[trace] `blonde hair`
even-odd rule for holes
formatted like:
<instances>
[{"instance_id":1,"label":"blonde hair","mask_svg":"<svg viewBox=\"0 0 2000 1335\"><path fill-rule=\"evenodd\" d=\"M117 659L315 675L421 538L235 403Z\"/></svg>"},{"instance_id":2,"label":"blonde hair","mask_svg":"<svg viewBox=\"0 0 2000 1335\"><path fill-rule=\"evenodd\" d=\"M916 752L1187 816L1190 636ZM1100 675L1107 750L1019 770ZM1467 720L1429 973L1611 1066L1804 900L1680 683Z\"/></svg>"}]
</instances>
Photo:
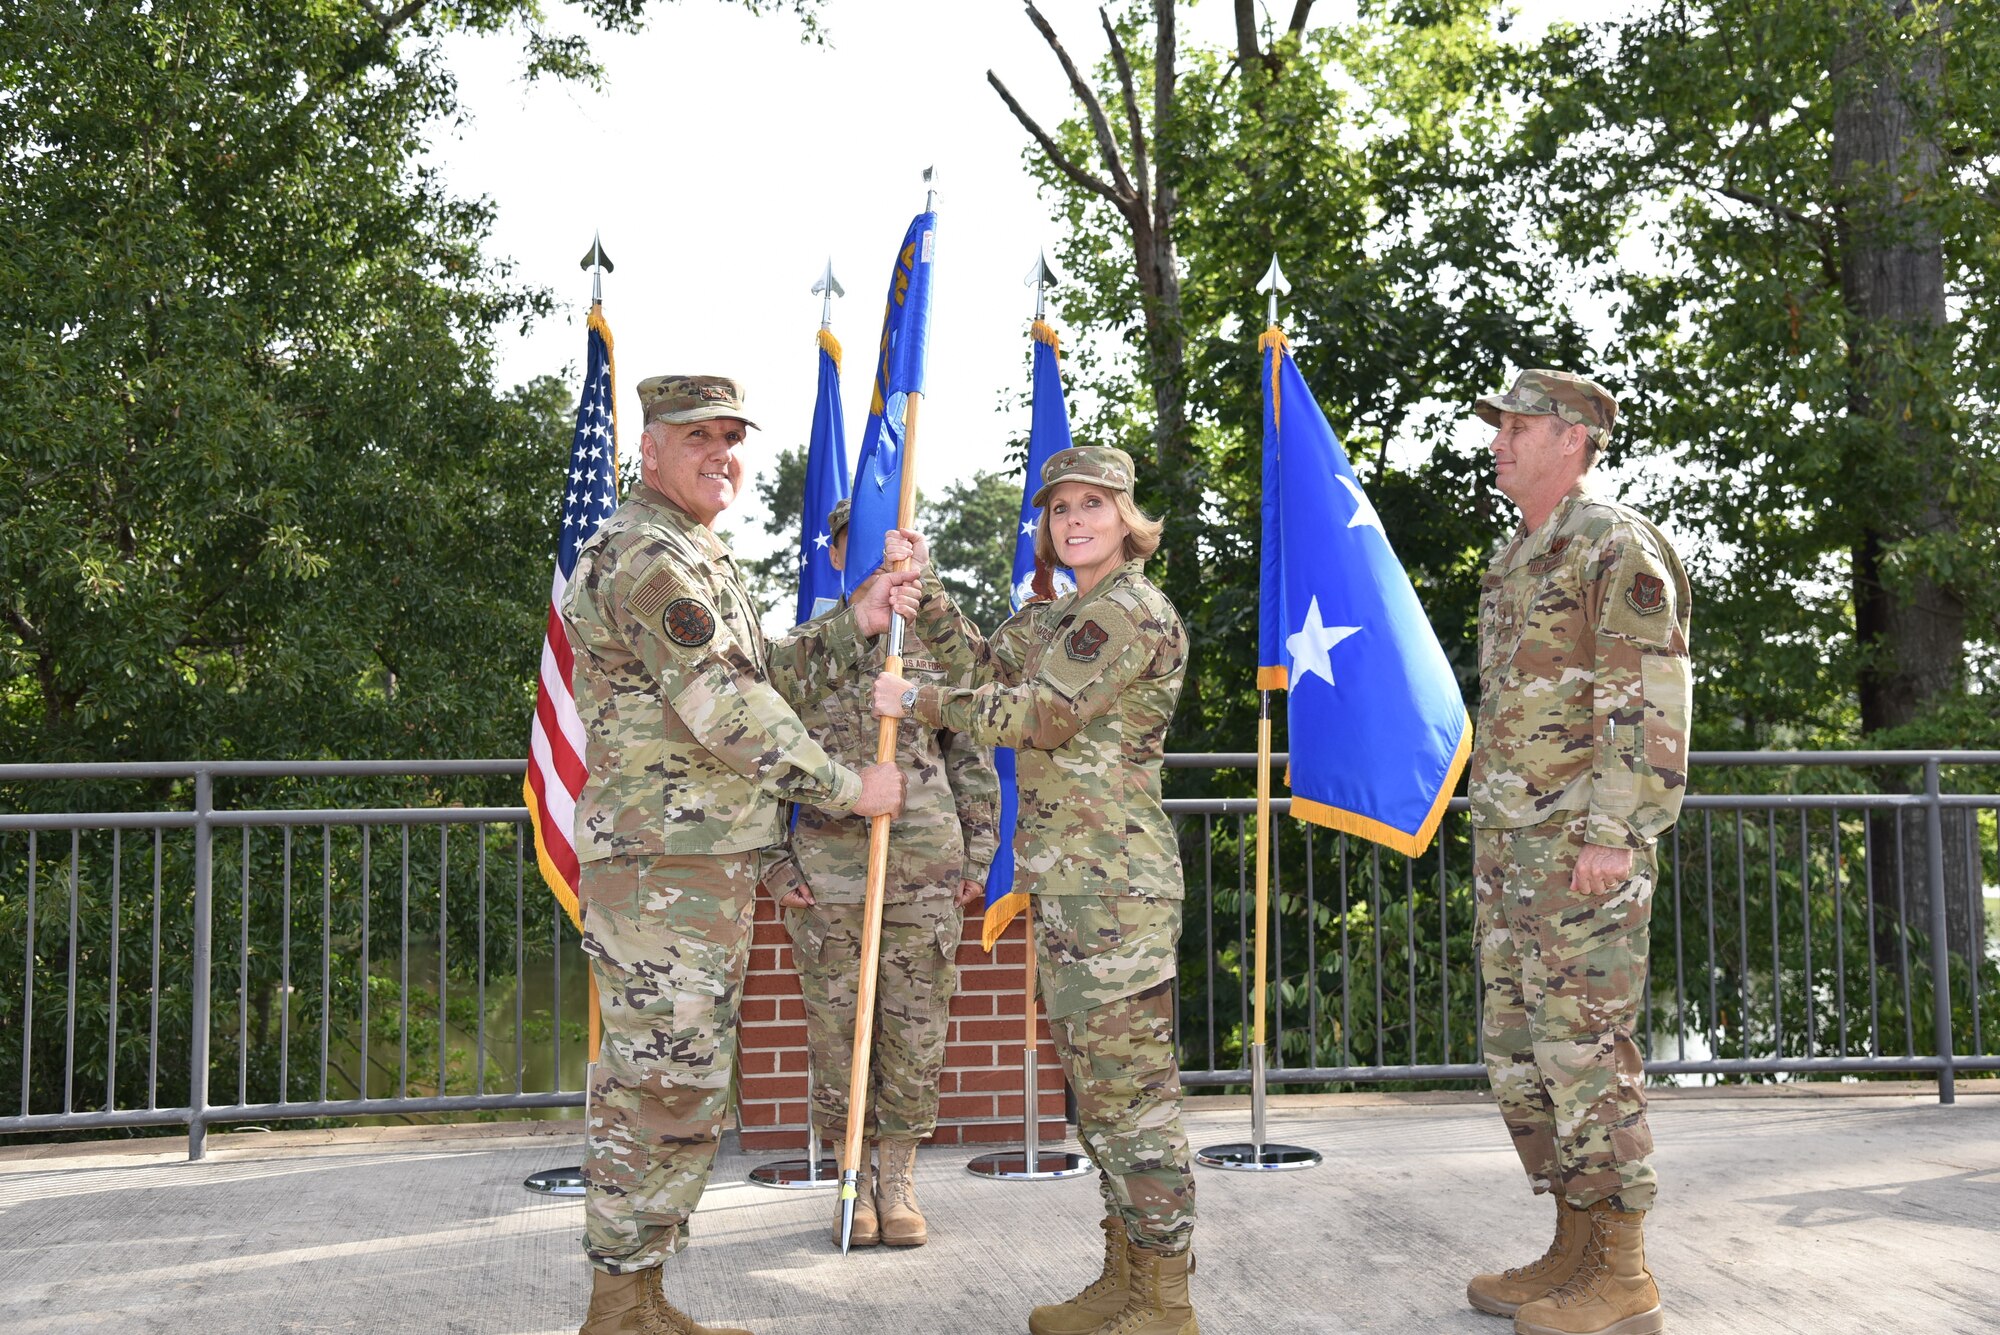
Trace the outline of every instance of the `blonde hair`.
<instances>
[{"instance_id":1,"label":"blonde hair","mask_svg":"<svg viewBox=\"0 0 2000 1335\"><path fill-rule=\"evenodd\" d=\"M1125 560L1143 559L1151 556L1160 547L1164 521L1147 516L1136 504L1128 491L1100 488L1112 497L1117 513L1127 529L1123 544ZM1035 536L1035 558L1039 566L1052 569L1065 565L1057 557L1048 509L1045 505L1038 520Z\"/></svg>"}]
</instances>

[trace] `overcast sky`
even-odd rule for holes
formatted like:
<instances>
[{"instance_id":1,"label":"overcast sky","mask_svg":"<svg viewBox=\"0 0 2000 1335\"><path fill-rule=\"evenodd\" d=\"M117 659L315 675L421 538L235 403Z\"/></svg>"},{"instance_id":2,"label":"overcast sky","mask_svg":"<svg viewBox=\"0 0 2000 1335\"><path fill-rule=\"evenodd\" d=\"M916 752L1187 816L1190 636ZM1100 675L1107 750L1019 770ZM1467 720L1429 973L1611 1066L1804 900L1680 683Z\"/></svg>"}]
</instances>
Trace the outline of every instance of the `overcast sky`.
<instances>
[{"instance_id":1,"label":"overcast sky","mask_svg":"<svg viewBox=\"0 0 2000 1335\"><path fill-rule=\"evenodd\" d=\"M552 289L569 308L499 347L503 382L579 371L590 286L578 263L596 230L617 269L605 279L605 312L615 335L623 450L634 448L637 381L665 371L735 374L748 384L748 408L761 426L747 464L754 475L783 447L806 440L812 407L820 300L809 291L830 254L847 296L835 304L833 329L848 351L843 370L851 465L869 398L869 343L876 338L896 243L925 200L922 168L937 166L940 216L930 365L919 440L919 475L927 493L982 468L1002 468L1011 422L1000 409L1026 387L1025 336L1034 298L1022 282L1040 247L1055 248L1056 229L1021 160L1026 136L985 81L990 67L1046 126L1072 112L1061 71L1015 0L827 0L828 45L805 44L793 19L754 16L721 0L683 0L657 8L648 31L636 36L591 35L607 76L602 92L522 78L520 44L514 37L450 38L444 50L460 82L461 125L441 128L431 152L458 194L490 197L498 212L488 251L515 264L518 279ZM1093 65L1105 51L1093 3L1041 0L1078 64ZM1229 4L1207 0L1183 20L1182 44L1231 44ZM766 551L753 490L724 521L748 552ZM1323 0L1324 23L1351 17L1352 0ZM1536 25L1572 6L1527 0Z\"/></svg>"}]
</instances>

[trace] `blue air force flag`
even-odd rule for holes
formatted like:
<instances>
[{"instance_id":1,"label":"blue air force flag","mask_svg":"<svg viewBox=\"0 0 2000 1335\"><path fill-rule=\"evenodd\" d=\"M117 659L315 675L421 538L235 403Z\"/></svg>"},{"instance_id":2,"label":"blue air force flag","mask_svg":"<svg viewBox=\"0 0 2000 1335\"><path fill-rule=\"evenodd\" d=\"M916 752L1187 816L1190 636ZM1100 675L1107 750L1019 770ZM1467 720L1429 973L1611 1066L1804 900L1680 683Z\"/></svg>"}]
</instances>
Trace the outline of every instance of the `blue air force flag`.
<instances>
[{"instance_id":1,"label":"blue air force flag","mask_svg":"<svg viewBox=\"0 0 2000 1335\"><path fill-rule=\"evenodd\" d=\"M1417 856L1431 842L1470 749L1470 724L1452 671L1414 590L1336 437L1299 372L1282 333L1273 328L1261 337L1265 412L1258 686L1288 689L1291 814Z\"/></svg>"},{"instance_id":2,"label":"blue air force flag","mask_svg":"<svg viewBox=\"0 0 2000 1335\"><path fill-rule=\"evenodd\" d=\"M912 220L898 252L887 296L869 415L856 465L844 587L850 592L880 567L885 533L897 526L905 447L905 410L909 394L922 392L924 385L936 227L936 212L925 211Z\"/></svg>"},{"instance_id":3,"label":"blue air force flag","mask_svg":"<svg viewBox=\"0 0 2000 1335\"><path fill-rule=\"evenodd\" d=\"M1045 461L1073 443L1059 367L1059 340L1053 328L1038 319L1033 325L1033 391L1031 426L1022 501L1018 518L1009 604L1016 612L1034 596L1035 535L1042 509L1032 503ZM983 945L989 952L1014 916L1027 906L1027 893L1014 891L1013 837L1019 808L1014 749L999 746L993 752L1000 793L997 852L986 881L982 933ZM1050 571L1057 597L1074 590L1074 582L1067 571Z\"/></svg>"},{"instance_id":4,"label":"blue air force flag","mask_svg":"<svg viewBox=\"0 0 2000 1335\"><path fill-rule=\"evenodd\" d=\"M800 624L837 604L842 593L842 575L831 563L831 533L826 520L837 503L850 495L840 381L841 346L829 330L818 331L818 388L810 434L804 491L796 620Z\"/></svg>"}]
</instances>

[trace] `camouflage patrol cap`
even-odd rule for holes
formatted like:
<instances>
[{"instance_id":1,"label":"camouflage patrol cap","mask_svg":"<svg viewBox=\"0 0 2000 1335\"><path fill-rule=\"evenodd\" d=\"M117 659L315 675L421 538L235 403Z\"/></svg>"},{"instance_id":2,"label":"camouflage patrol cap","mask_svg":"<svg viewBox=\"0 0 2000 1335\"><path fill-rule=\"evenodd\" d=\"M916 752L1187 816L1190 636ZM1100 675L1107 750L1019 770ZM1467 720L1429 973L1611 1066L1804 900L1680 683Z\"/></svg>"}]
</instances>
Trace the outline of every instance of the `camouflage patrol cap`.
<instances>
[{"instance_id":1,"label":"camouflage patrol cap","mask_svg":"<svg viewBox=\"0 0 2000 1335\"><path fill-rule=\"evenodd\" d=\"M1598 382L1582 376L1546 369L1533 369L1520 372L1512 388L1503 395L1485 395L1474 402L1477 416L1497 427L1504 412L1534 415L1555 415L1567 422L1585 427L1591 440L1600 446L1606 445L1618 411L1615 397Z\"/></svg>"},{"instance_id":2,"label":"camouflage patrol cap","mask_svg":"<svg viewBox=\"0 0 2000 1335\"><path fill-rule=\"evenodd\" d=\"M826 520L830 540L838 540L849 525L851 502L850 498L841 498L829 513Z\"/></svg>"},{"instance_id":3,"label":"camouflage patrol cap","mask_svg":"<svg viewBox=\"0 0 2000 1335\"><path fill-rule=\"evenodd\" d=\"M750 427L756 427L743 410L744 393L740 382L732 378L706 375L658 375L640 381L637 391L642 405L644 424L660 421L676 424L686 424L723 418L737 418Z\"/></svg>"},{"instance_id":4,"label":"camouflage patrol cap","mask_svg":"<svg viewBox=\"0 0 2000 1335\"><path fill-rule=\"evenodd\" d=\"M1131 456L1119 448L1104 446L1073 446L1050 457L1042 469L1042 484L1030 501L1033 506L1042 506L1051 490L1060 483L1072 481L1087 483L1110 490L1130 492L1133 486L1134 466Z\"/></svg>"}]
</instances>

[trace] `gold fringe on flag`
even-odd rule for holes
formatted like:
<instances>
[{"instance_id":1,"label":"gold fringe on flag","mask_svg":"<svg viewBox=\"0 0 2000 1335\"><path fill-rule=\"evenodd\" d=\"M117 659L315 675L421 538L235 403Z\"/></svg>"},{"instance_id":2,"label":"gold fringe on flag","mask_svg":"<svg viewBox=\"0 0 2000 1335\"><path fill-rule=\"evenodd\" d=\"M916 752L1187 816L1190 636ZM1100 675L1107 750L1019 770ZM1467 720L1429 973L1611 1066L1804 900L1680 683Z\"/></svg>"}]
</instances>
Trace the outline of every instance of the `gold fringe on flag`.
<instances>
[{"instance_id":1,"label":"gold fringe on flag","mask_svg":"<svg viewBox=\"0 0 2000 1335\"><path fill-rule=\"evenodd\" d=\"M842 355L842 348L836 337L826 328L821 328L817 334L817 340L818 346L827 352L831 358L837 370L841 367Z\"/></svg>"},{"instance_id":2,"label":"gold fringe on flag","mask_svg":"<svg viewBox=\"0 0 2000 1335\"><path fill-rule=\"evenodd\" d=\"M1365 838L1410 857L1420 856L1431 844L1469 756L1472 738L1472 726L1469 720L1432 807L1418 831L1412 835L1365 816L1294 795L1290 799L1290 812L1294 817L1320 826ZM1285 782L1290 786L1289 771Z\"/></svg>"}]
</instances>

